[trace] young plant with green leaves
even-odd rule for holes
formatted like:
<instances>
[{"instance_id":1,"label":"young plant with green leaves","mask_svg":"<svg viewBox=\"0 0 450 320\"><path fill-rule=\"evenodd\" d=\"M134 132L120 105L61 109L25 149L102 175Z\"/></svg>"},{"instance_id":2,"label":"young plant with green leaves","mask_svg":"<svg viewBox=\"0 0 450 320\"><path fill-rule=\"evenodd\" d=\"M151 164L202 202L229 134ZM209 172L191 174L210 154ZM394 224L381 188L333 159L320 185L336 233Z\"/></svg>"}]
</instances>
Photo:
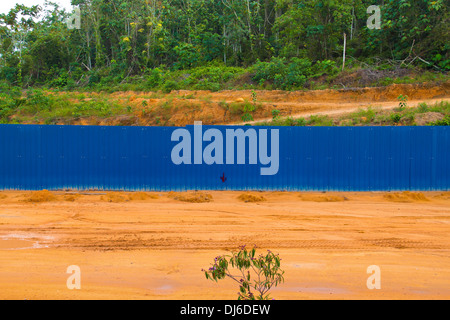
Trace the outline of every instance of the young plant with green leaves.
<instances>
[{"instance_id":1,"label":"young plant with green leaves","mask_svg":"<svg viewBox=\"0 0 450 320\"><path fill-rule=\"evenodd\" d=\"M245 246L241 246L238 252L234 252L230 255L219 256L215 258L211 267L207 270L202 269L207 279L217 282L222 279L229 278L239 284L238 300L269 300L269 290L284 281L284 272L281 268L281 260L279 255L268 250L265 255L262 254L256 255L256 247L249 250Z\"/></svg>"},{"instance_id":2,"label":"young plant with green leaves","mask_svg":"<svg viewBox=\"0 0 450 320\"><path fill-rule=\"evenodd\" d=\"M403 110L408 107L407 106L408 96L400 95L397 99L399 102L399 108L398 106L399 111L403 111Z\"/></svg>"},{"instance_id":3,"label":"young plant with green leaves","mask_svg":"<svg viewBox=\"0 0 450 320\"><path fill-rule=\"evenodd\" d=\"M255 104L245 103L243 107L243 113L242 120L245 122L249 122L254 120L252 113L256 110Z\"/></svg>"},{"instance_id":4,"label":"young plant with green leaves","mask_svg":"<svg viewBox=\"0 0 450 320\"><path fill-rule=\"evenodd\" d=\"M280 112L281 114L280 110L275 109L271 111L272 115L272 121L274 122L279 120L280 118Z\"/></svg>"}]
</instances>

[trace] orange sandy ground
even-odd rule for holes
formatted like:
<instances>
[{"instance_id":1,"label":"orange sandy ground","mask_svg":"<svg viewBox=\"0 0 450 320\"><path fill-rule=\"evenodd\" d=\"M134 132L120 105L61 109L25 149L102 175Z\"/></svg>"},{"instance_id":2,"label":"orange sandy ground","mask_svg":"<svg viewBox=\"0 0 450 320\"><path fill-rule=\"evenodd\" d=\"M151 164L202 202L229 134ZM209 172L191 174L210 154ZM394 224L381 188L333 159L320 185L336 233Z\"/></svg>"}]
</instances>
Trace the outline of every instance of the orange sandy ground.
<instances>
[{"instance_id":1,"label":"orange sandy ground","mask_svg":"<svg viewBox=\"0 0 450 320\"><path fill-rule=\"evenodd\" d=\"M29 192L1 192L0 197L0 299L235 299L238 289L231 279L216 283L206 280L200 269L209 267L215 256L225 254L241 245L258 245L260 253L268 249L280 254L286 281L272 291L272 297L279 300L290 299L450 299L450 193L437 192L406 196L378 193L291 193L277 192L253 193L267 198L262 202L243 202L237 198L242 192L210 192L214 201L207 203L191 203L178 201L166 193L158 193L156 199L122 201L126 195L118 200L98 193L89 193L78 196L56 193L56 198L41 202L30 202ZM78 265L81 269L81 290L69 290L65 284L69 275L66 271L69 265ZM369 290L366 285L367 267L377 265L381 270L381 290Z\"/></svg>"}]
</instances>

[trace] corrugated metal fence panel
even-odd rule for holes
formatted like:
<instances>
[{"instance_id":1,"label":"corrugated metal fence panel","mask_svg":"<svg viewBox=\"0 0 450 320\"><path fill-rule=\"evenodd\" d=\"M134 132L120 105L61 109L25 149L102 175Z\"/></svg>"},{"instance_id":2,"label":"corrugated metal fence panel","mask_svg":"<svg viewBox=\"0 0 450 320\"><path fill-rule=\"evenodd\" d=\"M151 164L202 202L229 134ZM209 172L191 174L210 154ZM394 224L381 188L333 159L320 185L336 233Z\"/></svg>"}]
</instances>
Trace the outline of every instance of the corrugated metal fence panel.
<instances>
[{"instance_id":1,"label":"corrugated metal fence panel","mask_svg":"<svg viewBox=\"0 0 450 320\"><path fill-rule=\"evenodd\" d=\"M245 164L186 164L176 165L172 163L171 151L178 142L171 142L172 133L179 128L167 127L127 127L0 125L0 189L33 190L47 189L118 190L260 190L370 191L375 190L450 190L450 128L446 127L250 127L202 126L203 133L209 129L218 129L225 139L227 129L255 130L261 139L261 130L279 130L279 169L277 174L268 176L261 175L262 163L248 165L250 158L247 145ZM191 139L194 145L194 126L187 126ZM269 154L271 149L271 133L267 134ZM212 142L203 142L203 148Z\"/></svg>"}]
</instances>

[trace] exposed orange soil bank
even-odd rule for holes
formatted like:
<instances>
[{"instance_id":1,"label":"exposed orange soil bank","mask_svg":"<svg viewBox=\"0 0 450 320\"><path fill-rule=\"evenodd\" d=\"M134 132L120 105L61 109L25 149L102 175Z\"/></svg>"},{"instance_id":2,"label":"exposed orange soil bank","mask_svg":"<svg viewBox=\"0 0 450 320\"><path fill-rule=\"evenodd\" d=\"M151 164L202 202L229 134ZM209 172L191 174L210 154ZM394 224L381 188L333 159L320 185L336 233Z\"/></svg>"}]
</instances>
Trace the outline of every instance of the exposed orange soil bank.
<instances>
[{"instance_id":1,"label":"exposed orange soil bank","mask_svg":"<svg viewBox=\"0 0 450 320\"><path fill-rule=\"evenodd\" d=\"M285 275L285 282L271 292L275 299L450 299L450 193L437 192L420 194L350 193L295 193L275 192L253 193L254 196L263 196L265 201L251 202L248 194L240 199L241 192L219 192L175 194L163 193L136 194L124 193L55 193L53 197L22 192L1 192L0 209L0 299L236 299L237 288L230 279L215 283L206 280L200 269L208 267L215 257L243 245L257 245L261 252L269 249L280 254ZM70 290L66 288L67 268L70 264L81 267L81 290ZM377 264L381 270L381 290L369 290L366 285L367 267ZM201 204L190 200L194 197L210 200ZM40 201L30 202L32 196Z\"/></svg>"},{"instance_id":2,"label":"exposed orange soil bank","mask_svg":"<svg viewBox=\"0 0 450 320\"><path fill-rule=\"evenodd\" d=\"M56 124L93 125L137 125L144 126L151 125L184 126L199 121L209 125L236 124L242 124L243 106L247 103L254 103L252 90L232 90L216 92L204 91L193 91L179 90L169 94L142 92L118 92L110 94L102 93L109 100L131 108L132 113L105 118L92 117L72 119L63 119ZM408 106L412 107L424 102L431 104L442 101L450 101L450 81L440 83L402 84L380 87L360 88L336 90L286 91L256 91L256 109L252 114L255 122L271 120L273 110L279 110L281 117L289 116L294 118L321 115L337 116L370 107L374 107L388 110L398 107L398 96L403 95L408 97ZM100 94L94 93L85 93L87 100L94 98Z\"/></svg>"}]
</instances>

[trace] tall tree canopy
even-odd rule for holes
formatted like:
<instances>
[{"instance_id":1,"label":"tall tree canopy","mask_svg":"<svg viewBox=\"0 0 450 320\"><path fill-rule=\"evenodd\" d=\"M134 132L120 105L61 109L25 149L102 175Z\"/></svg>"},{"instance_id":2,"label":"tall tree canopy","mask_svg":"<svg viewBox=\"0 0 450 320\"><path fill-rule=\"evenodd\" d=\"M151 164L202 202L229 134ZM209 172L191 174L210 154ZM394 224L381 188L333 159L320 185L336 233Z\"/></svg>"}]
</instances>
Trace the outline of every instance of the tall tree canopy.
<instances>
[{"instance_id":1,"label":"tall tree canopy","mask_svg":"<svg viewBox=\"0 0 450 320\"><path fill-rule=\"evenodd\" d=\"M381 29L370 29L365 25L368 18L367 8L378 1L360 0L138 0L72 0L72 5L80 7L81 13L81 28L69 30L65 22L70 13L49 2L46 7L18 5L7 14L0 15L0 77L12 83L25 86L50 81L64 82L68 78L80 79L90 72L90 81L95 81L95 71L121 78L142 73L155 68L184 69L205 65L213 61L218 61L229 66L248 66L260 61L269 61L274 58L322 60L339 60L342 56L344 32L348 39L348 52L351 56L363 59L373 57L401 60L407 58L412 50L423 62L441 70L450 70L449 43L449 6L446 0L389 0L379 1L381 12Z\"/></svg>"}]
</instances>

